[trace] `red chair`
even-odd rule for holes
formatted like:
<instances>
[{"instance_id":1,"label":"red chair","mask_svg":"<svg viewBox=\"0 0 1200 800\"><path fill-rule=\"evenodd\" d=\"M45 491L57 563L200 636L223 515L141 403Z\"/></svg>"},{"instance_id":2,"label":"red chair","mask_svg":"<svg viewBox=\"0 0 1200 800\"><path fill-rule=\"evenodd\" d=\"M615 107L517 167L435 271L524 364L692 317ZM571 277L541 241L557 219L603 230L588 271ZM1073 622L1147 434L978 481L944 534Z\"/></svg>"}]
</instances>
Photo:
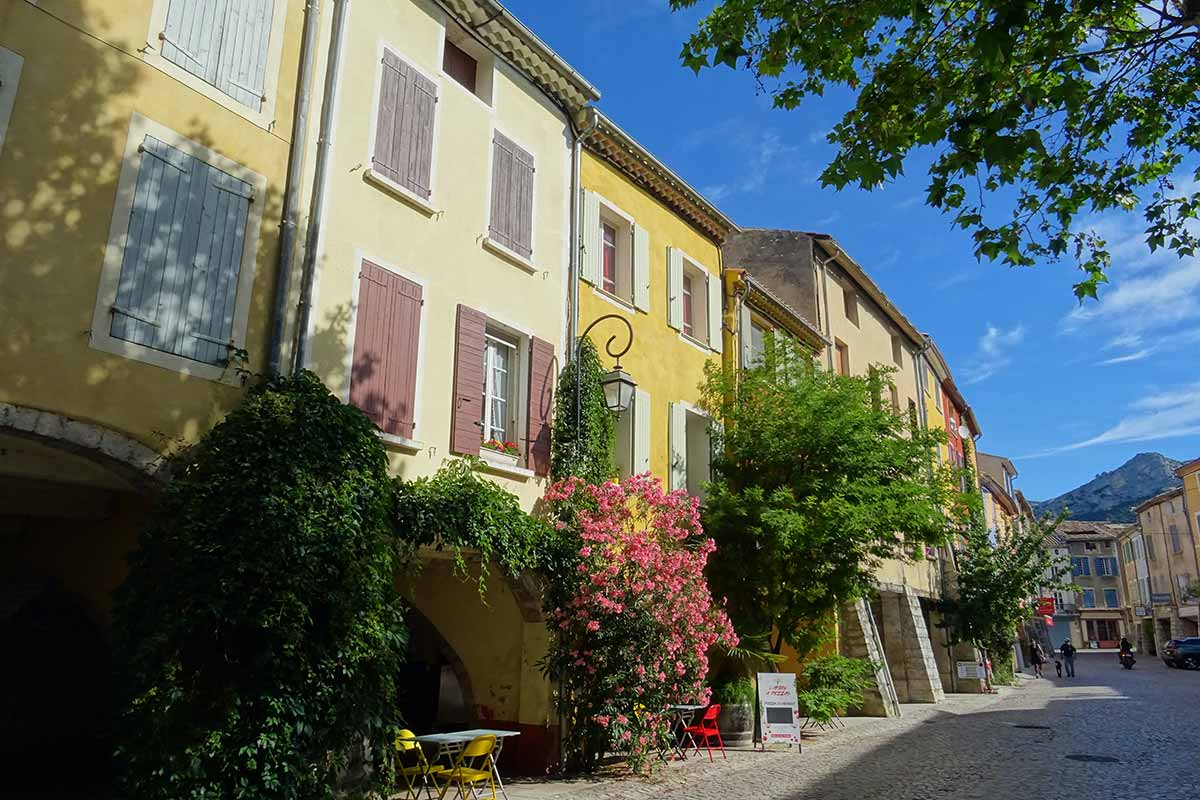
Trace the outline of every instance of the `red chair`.
<instances>
[{"instance_id":1,"label":"red chair","mask_svg":"<svg viewBox=\"0 0 1200 800\"><path fill-rule=\"evenodd\" d=\"M710 758L710 762L714 761L710 744L711 740L715 738L722 754L723 759L727 759L716 720L722 707L718 704L713 704L706 709L699 724L685 727L684 732L690 736L696 747L696 753L699 754L700 750L697 737L701 738Z\"/></svg>"}]
</instances>

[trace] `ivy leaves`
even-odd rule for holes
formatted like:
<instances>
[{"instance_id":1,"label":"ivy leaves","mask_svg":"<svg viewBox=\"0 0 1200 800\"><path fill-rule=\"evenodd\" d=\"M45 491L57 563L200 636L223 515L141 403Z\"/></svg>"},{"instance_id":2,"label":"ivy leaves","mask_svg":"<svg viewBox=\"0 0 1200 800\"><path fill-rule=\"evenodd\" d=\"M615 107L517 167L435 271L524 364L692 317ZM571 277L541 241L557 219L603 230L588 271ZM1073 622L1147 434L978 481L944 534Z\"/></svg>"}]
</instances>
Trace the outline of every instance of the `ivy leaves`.
<instances>
[{"instance_id":1,"label":"ivy leaves","mask_svg":"<svg viewBox=\"0 0 1200 800\"><path fill-rule=\"evenodd\" d=\"M722 0L682 47L681 62L697 72L717 65L751 70L779 108L790 109L836 85L857 92L856 102L827 137L839 149L820 177L825 186L873 189L898 176L917 149L932 149L926 203L948 214L955 225L972 233L977 257L1018 267L1070 257L1084 274L1074 288L1077 298L1096 297L1112 263L1108 243L1091 229L1090 219L1104 212L1140 213L1146 221L1145 242L1151 250L1166 248L1183 257L1193 256L1198 242L1191 223L1200 207L1200 190L1176 187L1170 176L1180 173L1200 181L1196 158L1200 143L1200 27L1195 2L1145 3L1138 0L884 0ZM671 0L674 9L692 8L698 0Z\"/></svg>"}]
</instances>

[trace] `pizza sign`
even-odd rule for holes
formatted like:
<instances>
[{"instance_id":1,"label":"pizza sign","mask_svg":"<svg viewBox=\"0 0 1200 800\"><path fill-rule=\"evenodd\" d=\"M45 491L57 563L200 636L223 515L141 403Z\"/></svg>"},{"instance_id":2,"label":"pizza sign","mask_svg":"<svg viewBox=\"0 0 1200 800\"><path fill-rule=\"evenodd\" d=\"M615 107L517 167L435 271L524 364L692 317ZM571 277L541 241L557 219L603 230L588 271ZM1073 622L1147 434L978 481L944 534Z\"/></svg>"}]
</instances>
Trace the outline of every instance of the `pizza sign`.
<instances>
[{"instance_id":1,"label":"pizza sign","mask_svg":"<svg viewBox=\"0 0 1200 800\"><path fill-rule=\"evenodd\" d=\"M795 674L787 673L759 673L757 677L758 681L759 706L763 744L774 743L800 744L800 717L798 709Z\"/></svg>"}]
</instances>

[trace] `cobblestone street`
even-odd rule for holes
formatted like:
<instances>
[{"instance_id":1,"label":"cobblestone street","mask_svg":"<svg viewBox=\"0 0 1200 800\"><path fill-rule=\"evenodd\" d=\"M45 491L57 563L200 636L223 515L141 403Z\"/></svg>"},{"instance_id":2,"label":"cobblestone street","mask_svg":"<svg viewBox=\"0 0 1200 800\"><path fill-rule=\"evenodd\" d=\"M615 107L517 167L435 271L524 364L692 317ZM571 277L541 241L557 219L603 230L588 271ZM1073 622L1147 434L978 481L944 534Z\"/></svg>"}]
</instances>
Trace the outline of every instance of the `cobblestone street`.
<instances>
[{"instance_id":1,"label":"cobblestone street","mask_svg":"<svg viewBox=\"0 0 1200 800\"><path fill-rule=\"evenodd\" d=\"M901 720L853 719L845 729L806 743L802 755L792 751L730 753L729 761L710 765L706 756L674 767L648 781L523 784L511 787L510 800L542 800L567 796L584 800L617 800L621 798L686 798L702 800L739 800L743 798L817 798L833 800L954 798L958 800L1010 797L1119 798L1195 798L1200 796L1196 727L1200 698L1200 672L1169 669L1155 657L1143 656L1132 672L1118 668L1115 654L1081 654L1075 679L1022 679L1021 686L996 696L955 695L939 706L906 705Z\"/></svg>"}]
</instances>

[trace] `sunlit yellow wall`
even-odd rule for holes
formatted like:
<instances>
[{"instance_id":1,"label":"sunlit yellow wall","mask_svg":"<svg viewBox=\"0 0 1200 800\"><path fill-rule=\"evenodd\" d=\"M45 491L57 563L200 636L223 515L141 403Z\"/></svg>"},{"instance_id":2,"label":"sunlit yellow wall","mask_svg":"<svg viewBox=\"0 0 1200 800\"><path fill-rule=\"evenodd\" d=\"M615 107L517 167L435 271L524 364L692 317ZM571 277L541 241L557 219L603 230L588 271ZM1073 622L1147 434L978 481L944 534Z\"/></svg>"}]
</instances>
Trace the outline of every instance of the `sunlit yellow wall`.
<instances>
[{"instance_id":1,"label":"sunlit yellow wall","mask_svg":"<svg viewBox=\"0 0 1200 800\"><path fill-rule=\"evenodd\" d=\"M456 313L460 302L516 329L554 344L561 365L565 321L565 286L570 152L567 121L527 80L498 60L491 108L440 70L446 16L431 2L404 0L393 3L356 3L348 18L322 245L318 255L318 289L314 302L310 365L337 394L348 398L348 357L352 349L354 300L361 258L369 258L425 285L414 438L420 447L415 453L389 444L392 468L406 479L431 474L450 456ZM433 78L438 86L430 205L436 210L430 214L363 179L368 169L382 44ZM498 128L536 157L532 273L481 246L488 229L493 128ZM493 476L497 482L518 495L527 511L544 492L544 479Z\"/></svg>"},{"instance_id":2,"label":"sunlit yellow wall","mask_svg":"<svg viewBox=\"0 0 1200 800\"><path fill-rule=\"evenodd\" d=\"M263 369L270 298L274 284L279 212L287 162L303 7L299 0L288 0L273 124L262 126L206 97L147 62L139 51L148 47L151 0L44 0L37 5L21 0L0 0L0 45L25 57L15 104L0 160L0 341L0 401L47 410L106 426L157 448L172 438L195 439L236 402L240 389L91 349L89 337L124 148L135 111L266 177L267 190L261 199L263 219L255 264L242 267L255 270L247 343L253 370Z\"/></svg>"},{"instance_id":3,"label":"sunlit yellow wall","mask_svg":"<svg viewBox=\"0 0 1200 800\"><path fill-rule=\"evenodd\" d=\"M650 308L646 313L608 298L585 282L580 283L580 331L600 315L619 313L629 320L634 330L633 348L620 360L640 388L649 393L652 407L650 471L667 485L669 479L668 415L670 402L681 401L698 404L705 363L718 363L720 357L714 351L683 339L681 333L667 324L667 248L680 248L718 280L720 274L719 245L691 226L679 215L604 160L585 149L582 164L582 186L601 195L633 217L638 225L648 231L650 239ZM610 334L619 332L615 323L601 323L590 336L601 349ZM611 360L601 354L606 366L611 366Z\"/></svg>"}]
</instances>

